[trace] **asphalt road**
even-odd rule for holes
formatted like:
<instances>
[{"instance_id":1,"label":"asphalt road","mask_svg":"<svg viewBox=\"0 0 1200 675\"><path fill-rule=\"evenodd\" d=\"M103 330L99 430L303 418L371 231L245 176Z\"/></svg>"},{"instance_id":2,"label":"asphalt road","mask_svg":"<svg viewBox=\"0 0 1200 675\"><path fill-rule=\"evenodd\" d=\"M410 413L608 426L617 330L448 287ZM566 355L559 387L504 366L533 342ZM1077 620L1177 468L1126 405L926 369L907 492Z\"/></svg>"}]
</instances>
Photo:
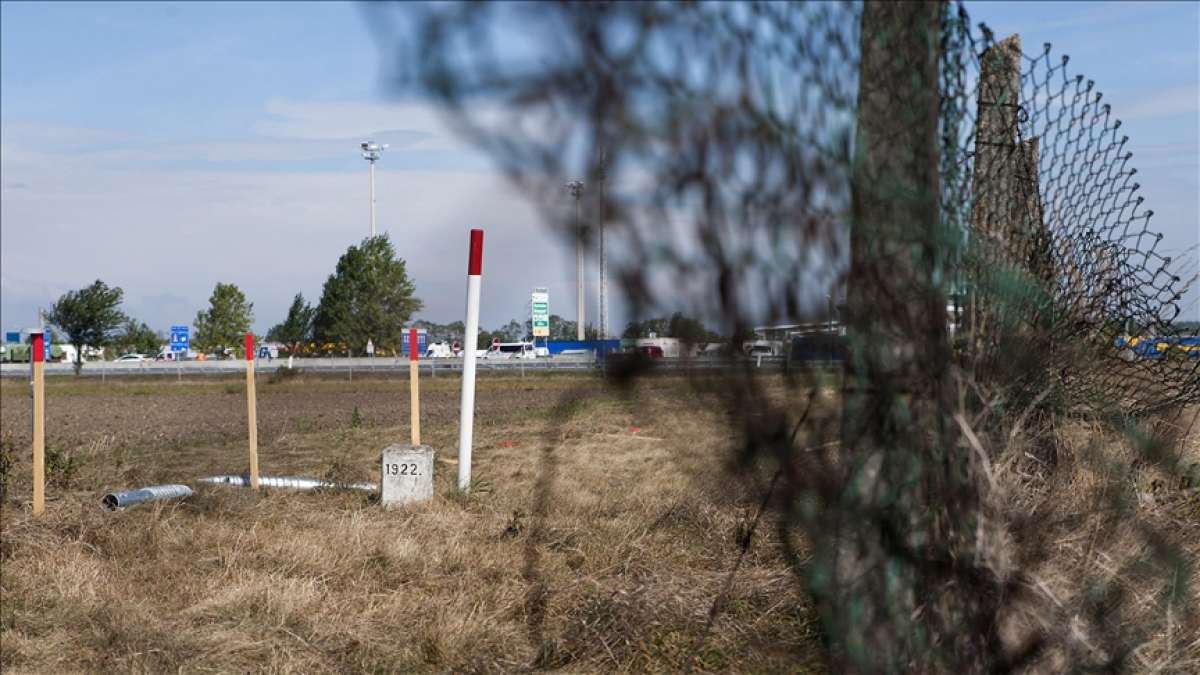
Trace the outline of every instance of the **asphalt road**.
<instances>
[{"instance_id":1,"label":"asphalt road","mask_svg":"<svg viewBox=\"0 0 1200 675\"><path fill-rule=\"evenodd\" d=\"M88 377L225 375L245 372L244 360L207 360L203 361L86 362L81 374ZM363 373L408 371L410 362L405 358L334 357L295 359L294 366L307 372L326 373ZM476 359L477 369L481 373L504 371L585 370L599 368L598 362L588 357L570 356L558 356L533 359ZM655 366L670 369L707 368L728 367L735 362L722 359L659 359ZM464 361L460 358L427 358L418 361L422 374L436 376L436 372L460 372ZM13 378L29 377L29 363L0 363L0 377ZM269 360L259 359L255 361L255 372L268 374L288 364L286 358ZM46 363L45 370L47 376L71 375L74 371L71 363ZM783 365L783 357L763 357L760 368L777 368Z\"/></svg>"}]
</instances>

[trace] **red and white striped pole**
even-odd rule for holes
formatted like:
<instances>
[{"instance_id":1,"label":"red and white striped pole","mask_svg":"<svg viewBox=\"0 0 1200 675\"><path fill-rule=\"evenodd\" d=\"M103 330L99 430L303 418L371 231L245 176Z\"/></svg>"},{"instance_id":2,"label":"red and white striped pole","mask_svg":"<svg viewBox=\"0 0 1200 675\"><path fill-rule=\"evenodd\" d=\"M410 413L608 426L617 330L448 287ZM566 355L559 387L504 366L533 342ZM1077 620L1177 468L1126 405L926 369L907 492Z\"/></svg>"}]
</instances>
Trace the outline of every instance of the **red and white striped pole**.
<instances>
[{"instance_id":1,"label":"red and white striped pole","mask_svg":"<svg viewBox=\"0 0 1200 675\"><path fill-rule=\"evenodd\" d=\"M246 364L248 417L249 478L251 489L257 489L259 481L258 461L255 377L254 350L254 335L248 331L244 338Z\"/></svg>"},{"instance_id":2,"label":"red and white striped pole","mask_svg":"<svg viewBox=\"0 0 1200 675\"><path fill-rule=\"evenodd\" d=\"M471 480L471 468L477 339L478 334L483 242L483 229L471 229L470 234L465 331L464 340L464 358L460 417L460 432L458 456L458 489L464 492L469 491Z\"/></svg>"}]
</instances>

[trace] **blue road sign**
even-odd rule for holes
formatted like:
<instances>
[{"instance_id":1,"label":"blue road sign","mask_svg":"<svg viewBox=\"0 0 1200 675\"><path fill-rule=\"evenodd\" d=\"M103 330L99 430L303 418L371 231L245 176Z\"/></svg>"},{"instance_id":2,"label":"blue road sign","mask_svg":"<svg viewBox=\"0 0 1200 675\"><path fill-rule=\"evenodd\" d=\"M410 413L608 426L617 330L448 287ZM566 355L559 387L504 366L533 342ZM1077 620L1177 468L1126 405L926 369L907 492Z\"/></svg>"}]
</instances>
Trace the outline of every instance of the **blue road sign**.
<instances>
[{"instance_id":1,"label":"blue road sign","mask_svg":"<svg viewBox=\"0 0 1200 675\"><path fill-rule=\"evenodd\" d=\"M7 343L14 344L19 343L21 339L20 336L21 335L19 331L15 332L5 332L5 342Z\"/></svg>"},{"instance_id":2,"label":"blue road sign","mask_svg":"<svg viewBox=\"0 0 1200 675\"><path fill-rule=\"evenodd\" d=\"M49 330L45 330L44 335L44 362L51 362L51 345L52 335Z\"/></svg>"},{"instance_id":3,"label":"blue road sign","mask_svg":"<svg viewBox=\"0 0 1200 675\"><path fill-rule=\"evenodd\" d=\"M418 329L418 355L423 355L427 348L427 329ZM402 333L401 355L409 356L409 330L405 329Z\"/></svg>"},{"instance_id":4,"label":"blue road sign","mask_svg":"<svg viewBox=\"0 0 1200 675\"><path fill-rule=\"evenodd\" d=\"M172 325L170 331L170 348L172 352L188 352L190 344L189 331L189 326L183 325Z\"/></svg>"}]
</instances>

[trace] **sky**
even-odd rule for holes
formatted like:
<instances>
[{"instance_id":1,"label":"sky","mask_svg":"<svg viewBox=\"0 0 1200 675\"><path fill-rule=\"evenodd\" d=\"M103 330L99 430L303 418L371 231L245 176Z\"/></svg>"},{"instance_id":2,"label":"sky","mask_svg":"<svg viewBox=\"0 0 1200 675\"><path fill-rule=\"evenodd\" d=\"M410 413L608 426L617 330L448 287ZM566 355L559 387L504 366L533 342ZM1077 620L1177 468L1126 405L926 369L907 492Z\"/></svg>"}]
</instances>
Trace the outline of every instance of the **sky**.
<instances>
[{"instance_id":1,"label":"sky","mask_svg":"<svg viewBox=\"0 0 1200 675\"><path fill-rule=\"evenodd\" d=\"M368 172L356 145L367 137L390 145L376 169L379 230L389 233L426 306L420 317L444 323L463 318L468 229L486 230L481 324L490 328L526 316L530 289L549 287L553 313L574 315L574 251L549 233L537 212L495 172L490 162L444 129L436 111L421 102L397 99L385 82L387 52L373 40L360 5L327 3L62 3L2 2L0 6L0 322L7 331L35 324L37 308L98 278L125 289L125 310L157 330L192 321L217 282L236 283L253 303L257 333L281 321L296 291L314 302L340 254L369 233ZM1200 232L1200 5L1192 3L987 3L968 3L973 20L986 22L1000 35L1020 31L1027 53L1048 41L1072 57L1070 69L1095 79L1128 134L1143 193L1168 255L1192 257L1183 269L1195 273ZM588 321L596 315L596 269L588 266ZM609 330L619 332L626 319L623 304L614 296ZM1185 299L1187 317L1200 319L1200 291Z\"/></svg>"}]
</instances>

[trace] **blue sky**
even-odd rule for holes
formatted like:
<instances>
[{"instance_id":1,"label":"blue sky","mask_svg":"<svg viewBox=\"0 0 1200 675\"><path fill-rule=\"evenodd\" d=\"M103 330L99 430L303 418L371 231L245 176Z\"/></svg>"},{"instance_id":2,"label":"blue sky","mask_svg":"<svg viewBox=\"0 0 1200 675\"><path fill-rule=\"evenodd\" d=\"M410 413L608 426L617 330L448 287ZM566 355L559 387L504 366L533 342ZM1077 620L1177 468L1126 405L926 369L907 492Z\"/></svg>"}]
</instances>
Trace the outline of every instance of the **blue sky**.
<instances>
[{"instance_id":1,"label":"blue sky","mask_svg":"<svg viewBox=\"0 0 1200 675\"><path fill-rule=\"evenodd\" d=\"M488 162L444 130L435 111L419 103L389 98L382 77L386 55L372 39L358 5L309 3L3 3L0 9L0 319L7 330L32 324L36 308L98 277L126 289L126 309L157 329L192 320L217 281L238 283L255 304L257 331L280 320L295 291L315 301L340 252L367 233L367 168L356 152L356 143L367 136L393 144L378 168L378 219L410 266L429 319L450 322L462 314L467 229L482 226L488 232L482 321L489 327L523 315L531 286L550 286L554 312L572 314L574 269L571 253L546 234L534 210L495 175ZM986 21L1000 35L1019 30L1028 53L1048 41L1072 57L1071 70L1094 78L1130 137L1143 194L1172 256L1191 251L1193 274L1200 228L1200 6L1190 3L969 3L974 21ZM1189 316L1200 317L1200 293L1187 298ZM615 300L613 330L624 324L621 306ZM595 314L595 283L591 283L589 317Z\"/></svg>"}]
</instances>

